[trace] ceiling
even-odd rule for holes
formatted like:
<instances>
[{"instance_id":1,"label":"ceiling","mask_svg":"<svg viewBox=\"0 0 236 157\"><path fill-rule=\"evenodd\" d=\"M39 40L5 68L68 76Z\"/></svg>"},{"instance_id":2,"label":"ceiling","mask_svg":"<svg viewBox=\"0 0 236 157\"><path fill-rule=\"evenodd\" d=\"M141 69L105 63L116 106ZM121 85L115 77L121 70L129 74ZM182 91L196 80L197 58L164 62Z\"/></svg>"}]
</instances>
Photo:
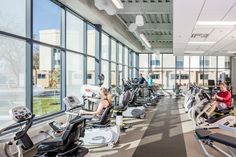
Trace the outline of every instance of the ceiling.
<instances>
[{"instance_id":1,"label":"ceiling","mask_svg":"<svg viewBox=\"0 0 236 157\"><path fill-rule=\"evenodd\" d=\"M172 0L120 0L122 1L124 5L124 9L118 10L117 14L122 21L124 23L128 26L132 23L134 23L136 15L140 14L143 15L145 21L144 26L138 27L136 31L136 33L141 34L142 32L150 43L152 47L151 49L157 49L161 52L172 52L172 43L173 39L172 36L173 32L172 25ZM136 40L141 40L138 35L134 33L138 39Z\"/></svg>"},{"instance_id":2,"label":"ceiling","mask_svg":"<svg viewBox=\"0 0 236 157\"><path fill-rule=\"evenodd\" d=\"M209 24L209 22L230 21L236 22L236 0L174 0L173 3L173 53L176 55L183 55L187 51L193 55L199 55L198 52L201 52L202 55L236 55L228 52L236 51L236 25L223 25L217 24L213 25ZM196 23L200 21L208 22L208 24L204 25L200 25ZM202 42L204 43L192 44L188 42ZM211 42L207 44L203 44L207 42Z\"/></svg>"}]
</instances>

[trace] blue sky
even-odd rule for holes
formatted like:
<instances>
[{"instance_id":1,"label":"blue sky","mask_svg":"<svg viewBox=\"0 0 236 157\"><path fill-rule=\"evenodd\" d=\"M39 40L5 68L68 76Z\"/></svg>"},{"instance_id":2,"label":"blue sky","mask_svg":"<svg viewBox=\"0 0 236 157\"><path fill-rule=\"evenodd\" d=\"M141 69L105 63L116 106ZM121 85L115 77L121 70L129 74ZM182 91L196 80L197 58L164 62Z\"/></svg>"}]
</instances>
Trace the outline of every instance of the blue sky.
<instances>
[{"instance_id":1,"label":"blue sky","mask_svg":"<svg viewBox=\"0 0 236 157\"><path fill-rule=\"evenodd\" d=\"M50 29L58 29L60 28L61 8L49 0L34 0L33 3L34 8L33 13L34 19L33 17L34 29L34 34L38 34L39 30Z\"/></svg>"},{"instance_id":2,"label":"blue sky","mask_svg":"<svg viewBox=\"0 0 236 157\"><path fill-rule=\"evenodd\" d=\"M33 19L34 27L33 31L34 35L39 34L37 33L41 30L50 29L59 29L60 27L61 13L62 9L60 7L49 0L34 0L33 3L33 9L34 7L33 14L34 18ZM88 27L88 29L93 29L92 27Z\"/></svg>"}]
</instances>

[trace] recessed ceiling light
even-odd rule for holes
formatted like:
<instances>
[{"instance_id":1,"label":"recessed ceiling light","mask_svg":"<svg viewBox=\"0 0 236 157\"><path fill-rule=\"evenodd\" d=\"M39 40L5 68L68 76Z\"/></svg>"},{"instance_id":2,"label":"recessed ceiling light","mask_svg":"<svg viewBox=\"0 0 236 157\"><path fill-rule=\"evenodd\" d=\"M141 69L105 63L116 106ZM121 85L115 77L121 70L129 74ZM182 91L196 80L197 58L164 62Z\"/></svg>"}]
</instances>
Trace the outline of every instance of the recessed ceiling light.
<instances>
[{"instance_id":1,"label":"recessed ceiling light","mask_svg":"<svg viewBox=\"0 0 236 157\"><path fill-rule=\"evenodd\" d=\"M231 54L235 54L236 52L236 51L227 51L227 53Z\"/></svg>"},{"instance_id":2,"label":"recessed ceiling light","mask_svg":"<svg viewBox=\"0 0 236 157\"><path fill-rule=\"evenodd\" d=\"M204 51L184 51L185 54L199 54L204 53Z\"/></svg>"},{"instance_id":3,"label":"recessed ceiling light","mask_svg":"<svg viewBox=\"0 0 236 157\"><path fill-rule=\"evenodd\" d=\"M236 21L198 21L196 25L211 26L232 26L236 25Z\"/></svg>"},{"instance_id":4,"label":"recessed ceiling light","mask_svg":"<svg viewBox=\"0 0 236 157\"><path fill-rule=\"evenodd\" d=\"M208 45L216 43L217 42L209 41L192 41L188 42L188 44L195 45L195 44L198 45Z\"/></svg>"},{"instance_id":5,"label":"recessed ceiling light","mask_svg":"<svg viewBox=\"0 0 236 157\"><path fill-rule=\"evenodd\" d=\"M119 9L123 9L124 8L123 3L119 0L112 0L112 1L117 8Z\"/></svg>"}]
</instances>

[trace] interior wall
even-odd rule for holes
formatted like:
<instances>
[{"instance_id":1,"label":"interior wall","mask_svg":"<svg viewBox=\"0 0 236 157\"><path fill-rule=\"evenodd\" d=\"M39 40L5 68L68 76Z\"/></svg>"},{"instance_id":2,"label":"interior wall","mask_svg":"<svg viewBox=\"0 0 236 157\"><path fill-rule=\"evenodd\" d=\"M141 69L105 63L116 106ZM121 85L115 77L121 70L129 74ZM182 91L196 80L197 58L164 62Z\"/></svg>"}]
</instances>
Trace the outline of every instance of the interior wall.
<instances>
[{"instance_id":1,"label":"interior wall","mask_svg":"<svg viewBox=\"0 0 236 157\"><path fill-rule=\"evenodd\" d=\"M233 94L236 95L236 58L232 58L232 67L231 74L232 72L231 76L232 75L231 79L233 90Z\"/></svg>"}]
</instances>

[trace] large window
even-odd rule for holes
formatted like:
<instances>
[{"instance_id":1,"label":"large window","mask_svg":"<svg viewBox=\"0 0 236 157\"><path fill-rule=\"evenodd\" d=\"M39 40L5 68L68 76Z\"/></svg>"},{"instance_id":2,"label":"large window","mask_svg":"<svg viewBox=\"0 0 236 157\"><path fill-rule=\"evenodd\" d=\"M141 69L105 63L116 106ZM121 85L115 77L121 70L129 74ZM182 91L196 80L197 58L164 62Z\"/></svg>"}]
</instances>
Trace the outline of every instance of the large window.
<instances>
[{"instance_id":1,"label":"large window","mask_svg":"<svg viewBox=\"0 0 236 157\"><path fill-rule=\"evenodd\" d=\"M69 49L80 52L83 52L83 37L84 25L83 21L74 15L69 12L66 12L66 43L67 49Z\"/></svg>"},{"instance_id":2,"label":"large window","mask_svg":"<svg viewBox=\"0 0 236 157\"><path fill-rule=\"evenodd\" d=\"M102 33L102 44L101 53L101 57L104 59L109 60L109 38L106 34Z\"/></svg>"},{"instance_id":3,"label":"large window","mask_svg":"<svg viewBox=\"0 0 236 157\"><path fill-rule=\"evenodd\" d=\"M95 59L91 57L87 57L87 84L89 84L94 85L95 83Z\"/></svg>"},{"instance_id":4,"label":"large window","mask_svg":"<svg viewBox=\"0 0 236 157\"><path fill-rule=\"evenodd\" d=\"M111 64L111 84L112 86L116 86L116 79L117 81L116 74L116 64L112 63Z\"/></svg>"},{"instance_id":5,"label":"large window","mask_svg":"<svg viewBox=\"0 0 236 157\"><path fill-rule=\"evenodd\" d=\"M61 51L55 48L34 44L33 49L33 67L32 71L33 77L33 112L36 116L40 116L42 115L56 112L60 110L60 106L61 102L60 97L60 90L61 80L60 82L61 74Z\"/></svg>"},{"instance_id":6,"label":"large window","mask_svg":"<svg viewBox=\"0 0 236 157\"><path fill-rule=\"evenodd\" d=\"M82 99L81 88L83 84L83 80L84 76L83 71L83 60L84 56L79 54L74 53L67 51L66 56L66 95L69 96L75 96L79 98L80 99Z\"/></svg>"},{"instance_id":7,"label":"large window","mask_svg":"<svg viewBox=\"0 0 236 157\"><path fill-rule=\"evenodd\" d=\"M109 62L104 60L102 60L101 63L101 72L105 77L105 78L103 86L107 88L109 88L109 78L110 80L109 75Z\"/></svg>"},{"instance_id":8,"label":"large window","mask_svg":"<svg viewBox=\"0 0 236 157\"><path fill-rule=\"evenodd\" d=\"M116 58L117 49L116 46L117 44L115 43L117 42L112 39L111 42L111 61L117 62L116 61L117 56Z\"/></svg>"},{"instance_id":9,"label":"large window","mask_svg":"<svg viewBox=\"0 0 236 157\"><path fill-rule=\"evenodd\" d=\"M119 53L118 51L119 55L119 64L124 64L122 63L123 57L123 47L120 43L119 45Z\"/></svg>"},{"instance_id":10,"label":"large window","mask_svg":"<svg viewBox=\"0 0 236 157\"><path fill-rule=\"evenodd\" d=\"M95 28L90 25L87 25L87 54L93 56L95 56Z\"/></svg>"},{"instance_id":11,"label":"large window","mask_svg":"<svg viewBox=\"0 0 236 157\"><path fill-rule=\"evenodd\" d=\"M175 76L175 69L163 69L163 88L166 89L171 89L175 88L175 78L172 76Z\"/></svg>"},{"instance_id":12,"label":"large window","mask_svg":"<svg viewBox=\"0 0 236 157\"><path fill-rule=\"evenodd\" d=\"M148 60L148 54L139 54L139 67L142 68L148 68L149 65Z\"/></svg>"},{"instance_id":13,"label":"large window","mask_svg":"<svg viewBox=\"0 0 236 157\"><path fill-rule=\"evenodd\" d=\"M175 56L172 54L163 54L163 68L174 68L175 66Z\"/></svg>"},{"instance_id":14,"label":"large window","mask_svg":"<svg viewBox=\"0 0 236 157\"><path fill-rule=\"evenodd\" d=\"M1 116L0 120L1 124L8 124L11 120L8 113L9 109L15 106L20 105L26 105L25 94L25 70L26 62L25 64L26 48L26 42L3 36L0 35L0 102L1 100L0 111Z\"/></svg>"},{"instance_id":15,"label":"large window","mask_svg":"<svg viewBox=\"0 0 236 157\"><path fill-rule=\"evenodd\" d=\"M119 65L118 78L119 76L119 85L122 85L123 73L123 66L121 65Z\"/></svg>"},{"instance_id":16,"label":"large window","mask_svg":"<svg viewBox=\"0 0 236 157\"><path fill-rule=\"evenodd\" d=\"M1 31L5 31L10 33L19 35L24 36L26 36L26 0L1 0L0 3L1 3L0 8L0 29Z\"/></svg>"},{"instance_id":17,"label":"large window","mask_svg":"<svg viewBox=\"0 0 236 157\"><path fill-rule=\"evenodd\" d=\"M61 45L61 22L62 24L61 17L62 9L57 5L55 5L52 1L46 0L33 0L33 38L42 42L48 43L54 45ZM14 3L13 6L16 6Z\"/></svg>"}]
</instances>

